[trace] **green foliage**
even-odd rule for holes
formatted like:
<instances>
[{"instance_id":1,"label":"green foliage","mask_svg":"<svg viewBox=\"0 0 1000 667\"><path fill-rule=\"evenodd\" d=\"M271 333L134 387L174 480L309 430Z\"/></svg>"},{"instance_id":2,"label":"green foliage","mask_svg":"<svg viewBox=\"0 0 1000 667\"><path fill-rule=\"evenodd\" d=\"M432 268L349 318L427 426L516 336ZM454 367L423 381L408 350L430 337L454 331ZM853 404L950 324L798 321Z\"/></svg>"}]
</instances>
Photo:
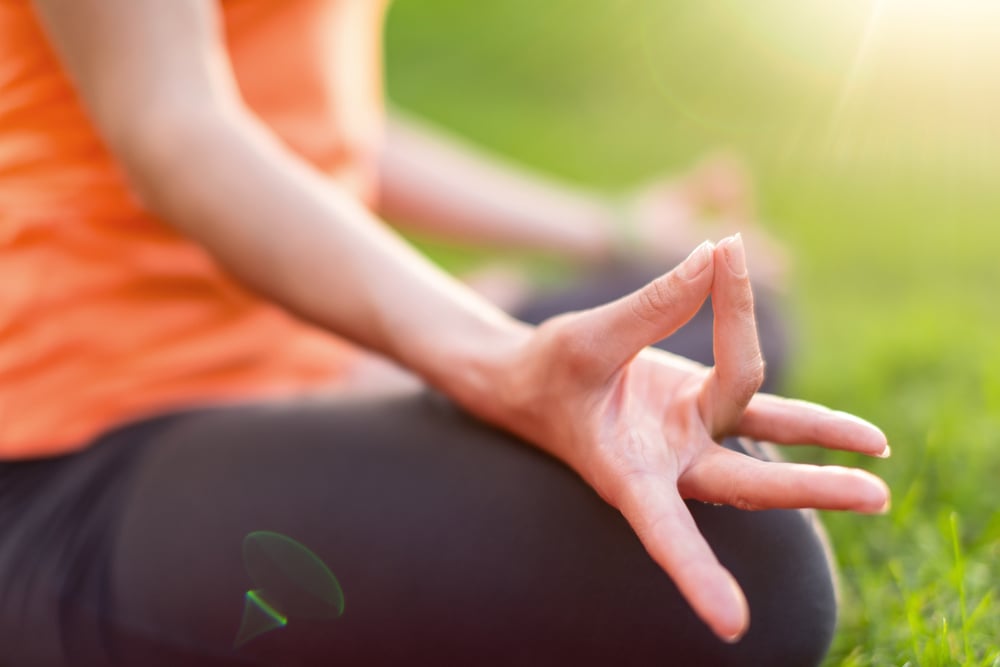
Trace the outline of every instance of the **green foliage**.
<instances>
[{"instance_id":1,"label":"green foliage","mask_svg":"<svg viewBox=\"0 0 1000 667\"><path fill-rule=\"evenodd\" d=\"M396 103L527 163L610 191L689 162L707 149L727 145L747 155L761 183L763 209L770 227L793 248L797 262L788 305L800 331L788 393L860 414L884 427L894 448L891 460L874 462L857 456L804 450L793 454L805 460L866 466L886 478L894 492L894 508L887 517L825 516L841 568L844 603L840 629L828 665L1000 666L1000 520L996 485L1000 477L1000 309L995 296L1000 285L1000 187L1000 136L995 131L1000 55L983 37L995 16L960 16L991 4L955 0L949 20L903 14L905 2L886 3L896 9L864 40L876 2L697 0L503 0L487 3L453 0L397 0L390 13L387 48L390 98ZM927 13L934 2L911 3Z\"/></svg>"}]
</instances>

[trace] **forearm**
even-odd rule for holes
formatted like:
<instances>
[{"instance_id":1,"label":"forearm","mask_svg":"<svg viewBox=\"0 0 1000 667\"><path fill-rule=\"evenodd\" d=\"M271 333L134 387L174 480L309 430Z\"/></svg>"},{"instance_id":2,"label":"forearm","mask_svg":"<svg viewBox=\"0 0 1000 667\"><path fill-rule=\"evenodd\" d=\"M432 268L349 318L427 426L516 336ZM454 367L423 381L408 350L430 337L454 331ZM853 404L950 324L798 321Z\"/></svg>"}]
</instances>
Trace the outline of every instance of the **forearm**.
<instances>
[{"instance_id":1,"label":"forearm","mask_svg":"<svg viewBox=\"0 0 1000 667\"><path fill-rule=\"evenodd\" d=\"M584 260L601 260L613 252L615 221L614 209L605 200L592 194L506 164L461 142L406 119L395 117L390 120L380 161L380 212L400 226L454 240L552 252Z\"/></svg>"},{"instance_id":2,"label":"forearm","mask_svg":"<svg viewBox=\"0 0 1000 667\"><path fill-rule=\"evenodd\" d=\"M200 0L33 0L33 5L98 129L153 213L205 247L235 278L296 314L400 362L473 410L489 395L488 369L524 332L523 326L484 302L415 253L352 198L293 154L244 106L224 46L218 5Z\"/></svg>"},{"instance_id":3,"label":"forearm","mask_svg":"<svg viewBox=\"0 0 1000 667\"><path fill-rule=\"evenodd\" d=\"M127 156L127 166L144 199L155 212L205 247L240 281L306 319L397 360L468 406L481 391L488 359L518 337L521 326L480 299L417 254L359 204L282 147L247 114L208 113L158 128L157 135L168 139L139 142L147 147Z\"/></svg>"}]
</instances>

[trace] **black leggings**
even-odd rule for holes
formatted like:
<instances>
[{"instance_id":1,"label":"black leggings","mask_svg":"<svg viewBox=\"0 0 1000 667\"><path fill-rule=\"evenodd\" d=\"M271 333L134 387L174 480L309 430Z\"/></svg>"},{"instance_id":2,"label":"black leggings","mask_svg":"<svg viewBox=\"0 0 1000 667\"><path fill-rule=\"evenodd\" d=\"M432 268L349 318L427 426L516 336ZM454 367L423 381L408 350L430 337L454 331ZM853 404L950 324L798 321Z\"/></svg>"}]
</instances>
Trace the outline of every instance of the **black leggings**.
<instances>
[{"instance_id":1,"label":"black leggings","mask_svg":"<svg viewBox=\"0 0 1000 667\"><path fill-rule=\"evenodd\" d=\"M0 464L0 664L4 667L82 665L647 665L811 665L821 661L832 635L836 612L830 562L808 514L796 511L747 512L689 502L701 531L747 592L752 616L750 632L737 646L718 642L692 613L668 577L652 562L622 517L558 461L464 415L439 395L421 392L389 398L293 401L206 409L162 416L112 431L81 453L56 459ZM340 618L299 618L289 612L286 624L234 648L248 590L255 587L242 559L244 538L255 531L273 531L303 544L328 566L341 585L346 603Z\"/></svg>"}]
</instances>

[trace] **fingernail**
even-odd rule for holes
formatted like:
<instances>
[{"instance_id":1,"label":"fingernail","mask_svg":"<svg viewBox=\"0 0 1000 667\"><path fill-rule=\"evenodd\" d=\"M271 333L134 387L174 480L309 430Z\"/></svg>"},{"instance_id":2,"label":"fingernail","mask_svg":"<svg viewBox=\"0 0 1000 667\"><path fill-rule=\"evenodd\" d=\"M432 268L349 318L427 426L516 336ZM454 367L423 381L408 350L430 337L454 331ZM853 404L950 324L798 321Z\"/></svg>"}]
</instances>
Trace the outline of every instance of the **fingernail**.
<instances>
[{"instance_id":1,"label":"fingernail","mask_svg":"<svg viewBox=\"0 0 1000 667\"><path fill-rule=\"evenodd\" d=\"M739 642L743 637L745 633L741 632L730 636L727 636L720 638L725 642L729 644L735 644Z\"/></svg>"},{"instance_id":2,"label":"fingernail","mask_svg":"<svg viewBox=\"0 0 1000 667\"><path fill-rule=\"evenodd\" d=\"M891 456L891 448L887 443L885 447L881 453L876 456L879 458L886 459Z\"/></svg>"},{"instance_id":3,"label":"fingernail","mask_svg":"<svg viewBox=\"0 0 1000 667\"><path fill-rule=\"evenodd\" d=\"M728 264L732 273L738 277L743 277L747 275L747 271L745 255L741 234L739 233L727 238L720 242L719 246L723 248L726 258Z\"/></svg>"},{"instance_id":4,"label":"fingernail","mask_svg":"<svg viewBox=\"0 0 1000 667\"><path fill-rule=\"evenodd\" d=\"M745 635L749 628L749 607L745 596L735 579L731 577L729 583L733 606L731 609L738 609L738 619L739 628L730 634L719 634L720 638L727 643L733 644L741 640Z\"/></svg>"},{"instance_id":5,"label":"fingernail","mask_svg":"<svg viewBox=\"0 0 1000 667\"><path fill-rule=\"evenodd\" d=\"M884 500L877 511L878 514L886 514L891 508L891 492L887 485L882 482L880 491L884 498Z\"/></svg>"},{"instance_id":6,"label":"fingernail","mask_svg":"<svg viewBox=\"0 0 1000 667\"><path fill-rule=\"evenodd\" d=\"M677 271L680 277L686 280L692 280L702 273L711 263L713 245L710 241L705 241L696 248L680 266Z\"/></svg>"}]
</instances>

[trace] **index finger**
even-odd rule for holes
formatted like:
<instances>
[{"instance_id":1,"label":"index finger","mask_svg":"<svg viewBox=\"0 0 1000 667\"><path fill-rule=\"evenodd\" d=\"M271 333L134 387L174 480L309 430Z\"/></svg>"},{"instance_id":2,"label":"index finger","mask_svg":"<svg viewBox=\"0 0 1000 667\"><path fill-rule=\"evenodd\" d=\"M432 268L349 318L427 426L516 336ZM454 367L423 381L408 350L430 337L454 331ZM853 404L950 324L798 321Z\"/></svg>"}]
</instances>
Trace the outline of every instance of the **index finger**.
<instances>
[{"instance_id":1,"label":"index finger","mask_svg":"<svg viewBox=\"0 0 1000 667\"><path fill-rule=\"evenodd\" d=\"M733 642L742 637L749 625L749 611L747 601L733 575L721 565L702 535L674 485L662 476L638 471L628 479L616 504L636 533L649 554L668 574L697 615L724 641Z\"/></svg>"},{"instance_id":2,"label":"index finger","mask_svg":"<svg viewBox=\"0 0 1000 667\"><path fill-rule=\"evenodd\" d=\"M743 412L763 382L764 364L757 333L753 297L746 265L745 253L741 236L737 234L722 241L717 246L714 257L716 268L712 294L714 317L714 337L713 344L715 364L699 400L702 416L715 438L731 433L738 423Z\"/></svg>"}]
</instances>

